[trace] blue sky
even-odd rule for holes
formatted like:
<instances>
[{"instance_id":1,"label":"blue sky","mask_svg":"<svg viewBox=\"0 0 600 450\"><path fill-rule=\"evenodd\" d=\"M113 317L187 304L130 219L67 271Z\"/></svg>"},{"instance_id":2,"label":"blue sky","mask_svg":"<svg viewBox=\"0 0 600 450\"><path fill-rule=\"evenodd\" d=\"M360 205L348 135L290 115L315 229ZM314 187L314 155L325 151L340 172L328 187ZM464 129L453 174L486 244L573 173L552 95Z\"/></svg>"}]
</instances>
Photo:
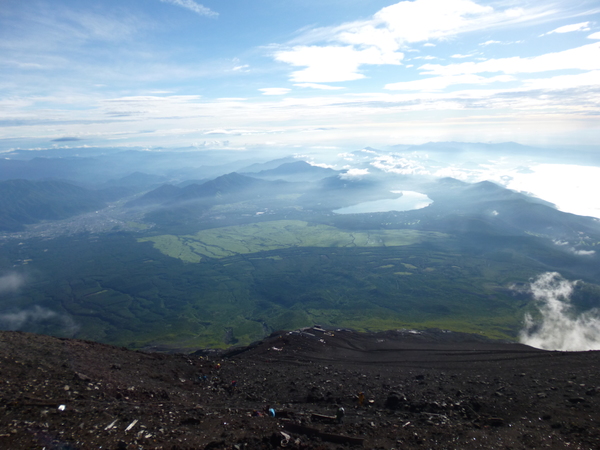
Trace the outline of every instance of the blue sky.
<instances>
[{"instance_id":1,"label":"blue sky","mask_svg":"<svg viewBox=\"0 0 600 450\"><path fill-rule=\"evenodd\" d=\"M451 140L473 142L516 142L535 145L597 145L600 139L600 7L599 1L444 0L384 1L334 0L230 0L212 1L174 0L3 0L0 6L0 149L62 145L176 147L195 145L200 148L250 149L254 147L301 148L354 148Z\"/></svg>"}]
</instances>

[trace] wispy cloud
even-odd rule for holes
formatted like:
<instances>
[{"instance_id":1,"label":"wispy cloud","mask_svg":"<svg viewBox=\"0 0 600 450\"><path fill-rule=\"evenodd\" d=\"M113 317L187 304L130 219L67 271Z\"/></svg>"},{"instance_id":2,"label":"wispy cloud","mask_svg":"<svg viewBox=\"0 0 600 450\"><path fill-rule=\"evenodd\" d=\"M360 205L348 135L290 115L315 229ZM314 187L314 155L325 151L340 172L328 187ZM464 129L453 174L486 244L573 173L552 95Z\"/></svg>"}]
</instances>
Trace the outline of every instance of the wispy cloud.
<instances>
[{"instance_id":1,"label":"wispy cloud","mask_svg":"<svg viewBox=\"0 0 600 450\"><path fill-rule=\"evenodd\" d=\"M264 95L274 95L272 96L279 95L284 95L290 92L290 88L263 88L259 89L263 94Z\"/></svg>"},{"instance_id":2,"label":"wispy cloud","mask_svg":"<svg viewBox=\"0 0 600 450\"><path fill-rule=\"evenodd\" d=\"M21 52L33 52L33 58L46 52L57 50L59 46L63 51L71 49L90 42L102 42L107 43L116 42L130 38L144 26L143 21L131 14L122 11L101 13L83 10L75 10L60 4L54 7L41 3L37 8L30 5L24 6L26 15L23 20L15 22L3 22L9 32L5 34L0 42L0 49L21 54Z\"/></svg>"},{"instance_id":3,"label":"wispy cloud","mask_svg":"<svg viewBox=\"0 0 600 450\"><path fill-rule=\"evenodd\" d=\"M592 256L596 254L597 253L593 250L580 250L573 248L572 250L574 254L581 256Z\"/></svg>"},{"instance_id":4,"label":"wispy cloud","mask_svg":"<svg viewBox=\"0 0 600 450\"><path fill-rule=\"evenodd\" d=\"M36 305L26 309L22 309L0 314L0 329L9 330L34 330L36 326L49 323L58 325L65 333L72 335L78 331L79 327L69 315L61 314L47 308Z\"/></svg>"},{"instance_id":5,"label":"wispy cloud","mask_svg":"<svg viewBox=\"0 0 600 450\"><path fill-rule=\"evenodd\" d=\"M12 293L18 290L25 282L25 278L23 275L13 272L0 276L0 294Z\"/></svg>"},{"instance_id":6,"label":"wispy cloud","mask_svg":"<svg viewBox=\"0 0 600 450\"><path fill-rule=\"evenodd\" d=\"M407 136L416 137L423 133L433 139L430 134L435 127L437 139L464 140L467 135L469 140L507 139L493 131L498 123L519 123L519 130L529 135L534 129L536 134L553 141L579 129L580 119L595 111L594 104L600 101L600 89L546 90L533 87L501 89L502 84L488 85L482 84L479 89L470 88L451 92L440 91L408 91L397 93L342 93L338 91L326 91L319 96L291 95L291 91L270 91L278 93L257 101L232 98L211 100L194 95L134 96L95 101L78 111L78 120L74 121L68 105L38 112L35 116L27 114L28 103L9 104L0 115L0 119L12 120L18 116L19 122L3 128L4 135L16 138L23 136L32 137L31 130L37 130L35 136L48 140L68 136L103 139L132 139L145 145L185 145L202 138L203 132L218 129L242 130L248 129L266 132L279 131L282 142L304 142L330 144L336 140L369 143L374 136L397 142ZM247 145L266 141L258 133L241 138L235 145ZM441 120L428 120L426 112L453 114ZM331 126L335 128L317 135L306 130ZM135 130L150 128L157 130L154 134L139 134ZM553 124L550 131L545 121L540 122L540 117L549 117ZM509 111L509 115L499 117L494 113L497 109ZM61 132L48 130L49 125ZM511 139L517 140L518 136L511 134ZM399 126L399 117L405 123ZM81 127L86 124L84 134Z\"/></svg>"},{"instance_id":7,"label":"wispy cloud","mask_svg":"<svg viewBox=\"0 0 600 450\"><path fill-rule=\"evenodd\" d=\"M581 23L573 24L559 27L547 33L540 35L542 36L557 33L561 34L566 33L580 31L590 31L589 22L583 22Z\"/></svg>"},{"instance_id":8,"label":"wispy cloud","mask_svg":"<svg viewBox=\"0 0 600 450\"><path fill-rule=\"evenodd\" d=\"M591 71L573 75L562 75L544 78L528 79L523 81L523 87L527 89L536 90L544 89L545 90L564 90L585 87L600 87L600 70L593 70Z\"/></svg>"},{"instance_id":9,"label":"wispy cloud","mask_svg":"<svg viewBox=\"0 0 600 450\"><path fill-rule=\"evenodd\" d=\"M0 326L2 329L15 330L21 330L27 323L44 321L48 319L56 317L57 313L46 308L38 306L32 308L8 313L0 314Z\"/></svg>"},{"instance_id":10,"label":"wispy cloud","mask_svg":"<svg viewBox=\"0 0 600 450\"><path fill-rule=\"evenodd\" d=\"M440 91L450 86L457 85L482 85L500 82L504 83L514 81L514 77L507 75L503 75L491 77L487 77L471 74L463 74L459 75L455 75L425 78L413 81L393 83L386 85L385 88L391 90L420 91L429 92L436 91Z\"/></svg>"},{"instance_id":11,"label":"wispy cloud","mask_svg":"<svg viewBox=\"0 0 600 450\"><path fill-rule=\"evenodd\" d=\"M332 86L323 84L315 83L297 83L293 85L299 87L304 88L308 88L322 90L339 90L344 89L344 87L336 86Z\"/></svg>"},{"instance_id":12,"label":"wispy cloud","mask_svg":"<svg viewBox=\"0 0 600 450\"><path fill-rule=\"evenodd\" d=\"M577 315L571 303L571 297L577 283L565 279L559 274L555 272L549 272L541 275L530 284L530 292L535 300L538 311L538 316L534 318L531 314L525 314L525 325L520 334L520 342L538 348L549 350L574 351L600 350L600 310L594 309Z\"/></svg>"},{"instance_id":13,"label":"wispy cloud","mask_svg":"<svg viewBox=\"0 0 600 450\"><path fill-rule=\"evenodd\" d=\"M247 10L228 10L227 19L241 20L235 30L224 27L197 27L197 20L182 21L167 20L158 14L172 13L204 18L217 15L199 1L173 0L119 3L118 7L63 0L39 0L34 3L11 1L0 12L0 128L0 146L15 138L21 142L60 139L53 144L67 144L64 138L80 138L90 145L101 142L172 146L201 142L211 130L257 130L253 133L231 133L231 145L240 146L276 140L280 143L335 145L335 139L369 145L371 139L399 142L409 135L417 141L426 139L517 140L524 135L537 142L551 143L562 133L562 143L574 140L596 143L600 90L597 63L599 56L595 15L566 0L551 1L426 0L392 1L390 6L366 14L349 6L340 17L362 17L358 20L343 22L334 12L318 19L328 27L308 26L295 33L291 41L274 44L286 26L305 26L306 16L272 27L264 21L266 4L258 4ZM529 39L535 35L568 23L585 23L594 31L573 33L559 45L557 39ZM292 83L281 83L282 67ZM265 65L265 48L273 59ZM238 32L253 39L236 39ZM266 33L255 33L262 23ZM540 29L541 23L558 21ZM285 4L278 13L289 13ZM524 38L522 45L508 45ZM151 128L153 133L137 132Z\"/></svg>"},{"instance_id":14,"label":"wispy cloud","mask_svg":"<svg viewBox=\"0 0 600 450\"><path fill-rule=\"evenodd\" d=\"M470 0L417 0L413 1L402 1L379 10L368 20L351 22L332 27L310 29L294 40L291 47L277 50L272 54L276 60L304 69L292 72L291 79L297 82L327 82L359 80L366 77L360 68L370 65L400 65L407 47L414 43L446 39L463 33L537 20L552 14L551 9L545 7L496 9L490 6L484 6Z\"/></svg>"},{"instance_id":15,"label":"wispy cloud","mask_svg":"<svg viewBox=\"0 0 600 450\"><path fill-rule=\"evenodd\" d=\"M514 57L494 59L476 63L472 62L445 65L433 64L427 64L420 67L423 73L429 74L449 76L480 73L504 73L508 74L544 72L548 71L569 69L592 70L600 69L600 43L594 43L559 52L549 53L529 58Z\"/></svg>"},{"instance_id":16,"label":"wispy cloud","mask_svg":"<svg viewBox=\"0 0 600 450\"><path fill-rule=\"evenodd\" d=\"M192 0L159 0L164 3L168 3L185 8L194 12L202 16L213 17L218 17L218 13L213 11L209 8L197 3Z\"/></svg>"},{"instance_id":17,"label":"wispy cloud","mask_svg":"<svg viewBox=\"0 0 600 450\"><path fill-rule=\"evenodd\" d=\"M501 41L493 40L489 40L479 44L481 46L485 46L495 44L502 44L502 42Z\"/></svg>"}]
</instances>

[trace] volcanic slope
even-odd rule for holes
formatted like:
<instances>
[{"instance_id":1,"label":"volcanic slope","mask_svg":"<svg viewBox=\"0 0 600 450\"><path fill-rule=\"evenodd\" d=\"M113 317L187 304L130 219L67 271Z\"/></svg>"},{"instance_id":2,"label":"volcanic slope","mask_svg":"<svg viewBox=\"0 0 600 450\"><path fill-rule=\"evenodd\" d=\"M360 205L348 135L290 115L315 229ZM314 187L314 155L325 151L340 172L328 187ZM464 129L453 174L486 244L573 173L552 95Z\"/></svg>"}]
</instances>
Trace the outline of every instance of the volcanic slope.
<instances>
[{"instance_id":1,"label":"volcanic slope","mask_svg":"<svg viewBox=\"0 0 600 450\"><path fill-rule=\"evenodd\" d=\"M291 332L278 332L252 346L219 353L200 351L189 355L139 352L92 342L13 332L0 332L2 387L0 391L0 448L21 449L43 448L50 449L262 449L332 449L353 447L418 449L525 448L600 448L600 389L596 375L600 369L600 352L548 352L521 345L487 340L478 336L432 330L418 332L405 330L363 335L349 330L326 330L315 327ZM340 421L333 417L341 406L346 411Z\"/></svg>"}]
</instances>

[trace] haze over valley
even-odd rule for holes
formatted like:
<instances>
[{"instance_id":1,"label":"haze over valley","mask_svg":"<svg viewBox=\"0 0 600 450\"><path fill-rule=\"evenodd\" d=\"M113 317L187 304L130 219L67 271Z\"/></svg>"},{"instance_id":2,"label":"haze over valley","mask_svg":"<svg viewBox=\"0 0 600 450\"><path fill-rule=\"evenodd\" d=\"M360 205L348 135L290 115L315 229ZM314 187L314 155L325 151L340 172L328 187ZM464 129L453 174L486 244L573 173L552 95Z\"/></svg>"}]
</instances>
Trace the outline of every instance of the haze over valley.
<instances>
[{"instance_id":1,"label":"haze over valley","mask_svg":"<svg viewBox=\"0 0 600 450\"><path fill-rule=\"evenodd\" d=\"M5 329L25 330L94 340L137 348L187 349L248 344L277 330L319 325L370 331L405 328L436 328L477 333L494 338L535 342L538 347L552 346L552 339L542 337L549 319L535 280L549 273L573 281L573 290L559 299L568 303L562 314L565 333L573 333L570 322L595 317L599 293L596 245L600 245L600 220L560 211L549 201L487 181L468 182L438 174L447 159L456 159L468 148L469 173L483 174L495 146L483 144L438 143L422 146L381 150L369 147L337 154L288 155L274 159L268 154L231 155L223 162L218 151L178 149L151 152L127 149L80 157L54 150L10 153L0 163L3 206L0 218L3 255L0 325ZM580 347L595 348L598 340L595 327L586 327ZM513 148L519 162L528 157L518 144L501 144L504 156ZM18 163L21 179L6 179ZM509 185L511 171L499 178ZM66 178L55 180L52 174L63 172ZM541 149L526 148L533 156Z\"/></svg>"}]
</instances>

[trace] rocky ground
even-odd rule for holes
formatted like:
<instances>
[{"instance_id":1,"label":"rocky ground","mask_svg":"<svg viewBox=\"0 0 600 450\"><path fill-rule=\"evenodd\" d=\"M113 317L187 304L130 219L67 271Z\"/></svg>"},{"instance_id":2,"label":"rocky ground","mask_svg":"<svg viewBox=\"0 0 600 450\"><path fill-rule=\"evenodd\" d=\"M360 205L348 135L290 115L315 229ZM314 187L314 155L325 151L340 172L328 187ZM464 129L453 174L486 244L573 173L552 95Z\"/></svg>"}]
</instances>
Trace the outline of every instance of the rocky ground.
<instances>
[{"instance_id":1,"label":"rocky ground","mask_svg":"<svg viewBox=\"0 0 600 450\"><path fill-rule=\"evenodd\" d=\"M222 353L175 355L133 351L96 343L14 332L0 332L0 448L7 449L318 449L358 448L385 449L508 449L538 448L600 449L600 352L546 352L517 344L492 342L468 335L438 331L415 332L397 331L365 335L345 330L324 330L317 327L301 331L277 333L253 346ZM343 418L335 417L341 406L344 410Z\"/></svg>"}]
</instances>

